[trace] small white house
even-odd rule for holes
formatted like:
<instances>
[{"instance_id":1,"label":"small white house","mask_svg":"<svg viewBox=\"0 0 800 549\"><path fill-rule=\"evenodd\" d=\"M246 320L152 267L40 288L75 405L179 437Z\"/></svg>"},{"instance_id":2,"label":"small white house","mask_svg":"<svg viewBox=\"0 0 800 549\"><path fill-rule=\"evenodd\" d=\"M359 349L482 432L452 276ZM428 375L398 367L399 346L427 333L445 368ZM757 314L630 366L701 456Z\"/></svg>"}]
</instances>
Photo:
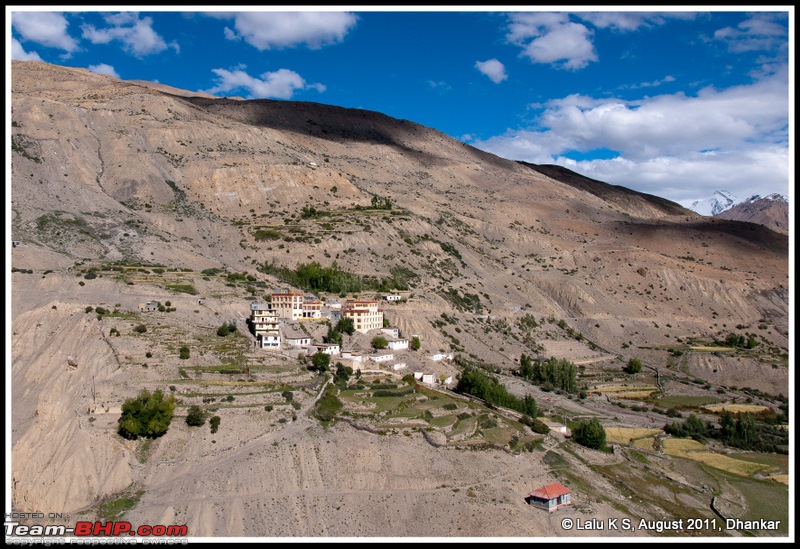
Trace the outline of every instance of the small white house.
<instances>
[{"instance_id":1,"label":"small white house","mask_svg":"<svg viewBox=\"0 0 800 549\"><path fill-rule=\"evenodd\" d=\"M337 344L316 344L315 346L317 350L322 352L331 356L336 356L340 355L340 346Z\"/></svg>"},{"instance_id":2,"label":"small white house","mask_svg":"<svg viewBox=\"0 0 800 549\"><path fill-rule=\"evenodd\" d=\"M392 338L399 338L399 328L397 327L385 327L380 329L382 333L386 334Z\"/></svg>"},{"instance_id":3,"label":"small white house","mask_svg":"<svg viewBox=\"0 0 800 549\"><path fill-rule=\"evenodd\" d=\"M403 297L397 294L388 294L383 296L383 299L387 301L393 302L394 301L400 301Z\"/></svg>"},{"instance_id":4,"label":"small white house","mask_svg":"<svg viewBox=\"0 0 800 549\"><path fill-rule=\"evenodd\" d=\"M263 349L280 349L281 345L281 339L279 333L275 332L269 332L264 334L259 334L258 339L260 342L260 347Z\"/></svg>"},{"instance_id":5,"label":"small white house","mask_svg":"<svg viewBox=\"0 0 800 549\"><path fill-rule=\"evenodd\" d=\"M393 350L407 350L409 347L409 341L406 339L392 339L387 341L388 347Z\"/></svg>"},{"instance_id":6,"label":"small white house","mask_svg":"<svg viewBox=\"0 0 800 549\"><path fill-rule=\"evenodd\" d=\"M285 341L290 347L301 348L309 346L311 344L311 340L310 336L304 335L293 335L285 337Z\"/></svg>"},{"instance_id":7,"label":"small white house","mask_svg":"<svg viewBox=\"0 0 800 549\"><path fill-rule=\"evenodd\" d=\"M395 363L392 367L395 371L399 370L404 369L407 367L406 363Z\"/></svg>"},{"instance_id":8,"label":"small white house","mask_svg":"<svg viewBox=\"0 0 800 549\"><path fill-rule=\"evenodd\" d=\"M453 354L451 353L437 353L429 357L434 361L439 361L447 359L448 360L452 360L453 358Z\"/></svg>"},{"instance_id":9,"label":"small white house","mask_svg":"<svg viewBox=\"0 0 800 549\"><path fill-rule=\"evenodd\" d=\"M413 375L415 380L421 380L424 373L419 371L415 371Z\"/></svg>"},{"instance_id":10,"label":"small white house","mask_svg":"<svg viewBox=\"0 0 800 549\"><path fill-rule=\"evenodd\" d=\"M424 383L430 384L434 384L435 382L435 378L434 374L423 374L421 380Z\"/></svg>"},{"instance_id":11,"label":"small white house","mask_svg":"<svg viewBox=\"0 0 800 549\"><path fill-rule=\"evenodd\" d=\"M361 363L363 360L363 356L359 353L351 351L341 351L341 358Z\"/></svg>"},{"instance_id":12,"label":"small white house","mask_svg":"<svg viewBox=\"0 0 800 549\"><path fill-rule=\"evenodd\" d=\"M450 386L449 385L453 383L453 376L448 376L442 380L442 384L446 385Z\"/></svg>"},{"instance_id":13,"label":"small white house","mask_svg":"<svg viewBox=\"0 0 800 549\"><path fill-rule=\"evenodd\" d=\"M158 310L158 303L154 301L150 301L148 302L139 304L139 310L143 312L150 312Z\"/></svg>"},{"instance_id":14,"label":"small white house","mask_svg":"<svg viewBox=\"0 0 800 549\"><path fill-rule=\"evenodd\" d=\"M377 363L381 363L389 361L394 360L394 355L392 354L384 354L380 355L373 355L369 357L370 360Z\"/></svg>"}]
</instances>

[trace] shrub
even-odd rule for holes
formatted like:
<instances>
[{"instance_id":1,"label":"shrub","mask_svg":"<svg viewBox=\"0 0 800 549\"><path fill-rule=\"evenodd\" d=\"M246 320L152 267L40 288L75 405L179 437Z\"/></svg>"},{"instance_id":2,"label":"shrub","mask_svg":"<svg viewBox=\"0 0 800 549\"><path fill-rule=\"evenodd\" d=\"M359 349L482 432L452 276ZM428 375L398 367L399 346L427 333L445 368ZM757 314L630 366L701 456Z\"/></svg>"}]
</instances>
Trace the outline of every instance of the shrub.
<instances>
[{"instance_id":1,"label":"shrub","mask_svg":"<svg viewBox=\"0 0 800 549\"><path fill-rule=\"evenodd\" d=\"M582 421L572 430L573 440L577 443L589 448L596 449L601 449L605 446L606 440L606 433L601 423L596 419L592 419L587 421Z\"/></svg>"},{"instance_id":2,"label":"shrub","mask_svg":"<svg viewBox=\"0 0 800 549\"><path fill-rule=\"evenodd\" d=\"M85 313L90 313L94 310L92 306L87 306L85 309Z\"/></svg>"},{"instance_id":3,"label":"shrub","mask_svg":"<svg viewBox=\"0 0 800 549\"><path fill-rule=\"evenodd\" d=\"M210 430L212 434L217 432L221 419L219 416L215 415L210 418L209 421L210 426Z\"/></svg>"},{"instance_id":4,"label":"shrub","mask_svg":"<svg viewBox=\"0 0 800 549\"><path fill-rule=\"evenodd\" d=\"M624 369L625 372L631 374L635 374L640 372L642 368L642 364L640 359L636 358L631 358Z\"/></svg>"},{"instance_id":5,"label":"shrub","mask_svg":"<svg viewBox=\"0 0 800 549\"><path fill-rule=\"evenodd\" d=\"M286 390L281 393L281 395L287 402L291 402L292 401L294 396L292 391L290 391Z\"/></svg>"},{"instance_id":6,"label":"shrub","mask_svg":"<svg viewBox=\"0 0 800 549\"><path fill-rule=\"evenodd\" d=\"M371 344L375 349L384 349L388 347L388 342L386 338L382 336L377 336L372 339Z\"/></svg>"},{"instance_id":7,"label":"shrub","mask_svg":"<svg viewBox=\"0 0 800 549\"><path fill-rule=\"evenodd\" d=\"M317 351L312 357L312 369L318 371L320 374L329 370L330 360L330 355L327 354L320 351Z\"/></svg>"},{"instance_id":8,"label":"shrub","mask_svg":"<svg viewBox=\"0 0 800 549\"><path fill-rule=\"evenodd\" d=\"M419 350L421 346L421 342L419 337L418 336L414 336L411 340L409 345L410 349L415 351Z\"/></svg>"},{"instance_id":9,"label":"shrub","mask_svg":"<svg viewBox=\"0 0 800 549\"><path fill-rule=\"evenodd\" d=\"M147 331L147 327L143 324L138 324L134 329L135 332L138 333L146 333Z\"/></svg>"},{"instance_id":10,"label":"shrub","mask_svg":"<svg viewBox=\"0 0 800 549\"><path fill-rule=\"evenodd\" d=\"M179 350L179 358L182 359L188 359L190 356L190 349L186 346L182 346Z\"/></svg>"},{"instance_id":11,"label":"shrub","mask_svg":"<svg viewBox=\"0 0 800 549\"><path fill-rule=\"evenodd\" d=\"M159 389L152 393L143 388L137 397L124 401L118 429L119 434L125 438L135 440L140 436L155 438L161 436L166 433L174 413L175 403L175 398L171 395L165 398L163 392Z\"/></svg>"},{"instance_id":12,"label":"shrub","mask_svg":"<svg viewBox=\"0 0 800 549\"><path fill-rule=\"evenodd\" d=\"M196 405L192 405L189 409L186 419L186 423L190 426L202 426L205 422L206 418L206 414L200 407Z\"/></svg>"}]
</instances>

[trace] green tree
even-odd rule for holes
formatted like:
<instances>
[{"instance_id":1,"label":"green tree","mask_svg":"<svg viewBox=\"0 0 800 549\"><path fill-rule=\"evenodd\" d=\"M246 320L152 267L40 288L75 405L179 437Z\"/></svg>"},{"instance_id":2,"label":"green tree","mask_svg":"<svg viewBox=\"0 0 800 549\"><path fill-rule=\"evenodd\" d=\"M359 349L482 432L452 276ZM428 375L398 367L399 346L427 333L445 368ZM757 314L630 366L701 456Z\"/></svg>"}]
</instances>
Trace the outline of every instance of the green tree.
<instances>
[{"instance_id":1,"label":"green tree","mask_svg":"<svg viewBox=\"0 0 800 549\"><path fill-rule=\"evenodd\" d=\"M188 359L190 356L190 351L189 347L185 346L182 346L179 350L179 358L182 359Z\"/></svg>"},{"instance_id":2,"label":"green tree","mask_svg":"<svg viewBox=\"0 0 800 549\"><path fill-rule=\"evenodd\" d=\"M139 437L149 437L154 438L159 437L166 433L171 422L176 404L174 396L165 397L163 392L159 389L151 393L143 388L137 397L125 400L121 409L121 415L118 421L118 431L120 435L131 440L135 440Z\"/></svg>"},{"instance_id":3,"label":"green tree","mask_svg":"<svg viewBox=\"0 0 800 549\"><path fill-rule=\"evenodd\" d=\"M377 336L372 339L371 344L373 348L378 349L384 349L388 347L388 342L386 338L382 336Z\"/></svg>"},{"instance_id":4,"label":"green tree","mask_svg":"<svg viewBox=\"0 0 800 549\"><path fill-rule=\"evenodd\" d=\"M341 362L337 362L335 366L336 368L334 375L334 382L346 386L353 371L351 367L345 367Z\"/></svg>"},{"instance_id":5,"label":"green tree","mask_svg":"<svg viewBox=\"0 0 800 549\"><path fill-rule=\"evenodd\" d=\"M327 372L330 368L330 355L326 354L321 351L317 351L312 357L312 369L320 373Z\"/></svg>"},{"instance_id":6,"label":"green tree","mask_svg":"<svg viewBox=\"0 0 800 549\"><path fill-rule=\"evenodd\" d=\"M411 340L409 346L412 350L416 351L420 349L421 345L421 342L419 337L418 336L414 336Z\"/></svg>"},{"instance_id":7,"label":"green tree","mask_svg":"<svg viewBox=\"0 0 800 549\"><path fill-rule=\"evenodd\" d=\"M606 440L606 433L601 423L596 419L592 419L587 421L581 421L572 431L572 436L574 441L586 447L594 449L601 449L605 446Z\"/></svg>"},{"instance_id":8,"label":"green tree","mask_svg":"<svg viewBox=\"0 0 800 549\"><path fill-rule=\"evenodd\" d=\"M355 333L354 322L353 318L346 317L342 317L337 323L335 330L340 333L347 334L351 336Z\"/></svg>"},{"instance_id":9,"label":"green tree","mask_svg":"<svg viewBox=\"0 0 800 549\"><path fill-rule=\"evenodd\" d=\"M642 369L642 364L640 359L634 357L629 360L624 370L626 373L633 374L639 373Z\"/></svg>"},{"instance_id":10,"label":"green tree","mask_svg":"<svg viewBox=\"0 0 800 549\"><path fill-rule=\"evenodd\" d=\"M206 419L206 414L200 407L196 405L190 406L186 417L186 421L187 425L192 426L201 426L205 423Z\"/></svg>"},{"instance_id":11,"label":"green tree","mask_svg":"<svg viewBox=\"0 0 800 549\"><path fill-rule=\"evenodd\" d=\"M221 419L219 416L215 415L209 419L210 429L210 431L212 434L217 432Z\"/></svg>"}]
</instances>

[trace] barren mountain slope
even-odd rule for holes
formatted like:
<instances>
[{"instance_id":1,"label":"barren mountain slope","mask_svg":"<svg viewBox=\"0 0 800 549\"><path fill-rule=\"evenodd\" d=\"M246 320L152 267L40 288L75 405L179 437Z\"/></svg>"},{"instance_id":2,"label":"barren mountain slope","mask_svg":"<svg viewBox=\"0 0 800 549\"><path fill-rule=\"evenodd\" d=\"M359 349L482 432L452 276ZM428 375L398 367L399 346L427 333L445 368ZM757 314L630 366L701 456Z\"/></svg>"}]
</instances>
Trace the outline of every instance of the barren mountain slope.
<instances>
[{"instance_id":1,"label":"barren mountain slope","mask_svg":"<svg viewBox=\"0 0 800 549\"><path fill-rule=\"evenodd\" d=\"M422 334L425 352L454 351L508 372L518 365L520 355L540 349L523 335L520 320L526 314L538 320L537 343L582 341L587 356L603 358L615 372L633 355L673 376L706 379L722 386L751 387L772 395L788 393L788 369L779 351L788 351L788 236L748 223L704 218L662 199L595 182L578 184L560 170L520 164L485 153L423 126L376 113L309 103L217 99L42 63L12 62L12 238L20 243L12 249L13 501L16 510L77 512L131 485L145 491L131 517L140 523L190 523L193 535L555 535L556 523L532 523L520 494L554 478L541 455L435 448L417 431L389 436L361 432L341 423L327 430L289 405L267 413L256 389L219 408L224 427L215 438L185 426L185 404L209 397L194 386L222 380L199 371L242 359L213 335L220 322L234 318L244 334L248 303L284 286L278 269L314 261L366 277L405 279L411 289L409 302L385 307L387 316L406 334ZM149 447L119 438L115 431L121 403L140 389L171 388L182 400L178 424ZM667 371L668 348L750 330L774 353L746 363L723 356L700 360L688 353ZM306 412L318 391L309 372L276 359L256 382L310 385L297 396ZM580 513L606 515L614 508L591 491L575 496L586 505ZM139 302L172 300L178 311L139 316ZM596 492L624 502L625 491L596 477ZM190 362L179 360L176 349L187 342L193 348ZM101 306L120 314L99 318L85 308ZM581 458L567 456L571 467L594 471ZM246 359L261 360L248 339ZM213 385L214 398L225 397L223 385ZM642 513L658 517L655 503ZM142 322L147 333L133 331Z\"/></svg>"}]
</instances>

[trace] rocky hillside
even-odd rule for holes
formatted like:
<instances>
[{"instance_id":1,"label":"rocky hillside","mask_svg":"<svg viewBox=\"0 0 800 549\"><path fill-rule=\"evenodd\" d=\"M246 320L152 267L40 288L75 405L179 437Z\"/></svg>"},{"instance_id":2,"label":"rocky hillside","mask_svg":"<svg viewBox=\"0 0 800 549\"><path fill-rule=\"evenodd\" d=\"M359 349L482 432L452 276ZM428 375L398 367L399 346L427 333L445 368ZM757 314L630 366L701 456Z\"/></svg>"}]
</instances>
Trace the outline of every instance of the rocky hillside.
<instances>
[{"instance_id":1,"label":"rocky hillside","mask_svg":"<svg viewBox=\"0 0 800 549\"><path fill-rule=\"evenodd\" d=\"M773 194L765 197L756 195L734 205L716 216L721 219L743 221L763 225L783 234L789 234L789 205L787 197L777 194Z\"/></svg>"},{"instance_id":2,"label":"rocky hillside","mask_svg":"<svg viewBox=\"0 0 800 549\"><path fill-rule=\"evenodd\" d=\"M119 439L114 429L121 402L143 387L175 387L184 404L210 395L184 392L189 382L200 384L209 370L186 372L176 348L190 342L193 368L214 368L245 355L212 339L221 320L243 321L249 302L286 285L285 273L307 262L336 267L352 276L406 288L412 299L386 312L405 334L421 334L425 352L452 351L508 374L524 352L612 357L614 372L634 354L653 366L664 367L670 346L723 338L731 331L757 330L769 357L683 357L674 374L720 386L748 386L770 394L787 393L788 303L788 237L755 224L703 217L663 199L594 181L554 166L537 166L500 159L418 124L372 112L311 103L215 98L143 82L127 82L82 70L29 61L12 63L12 331L14 506L26 510L84 510L129 486L144 487L139 522L187 521L205 535L265 535L270 521L250 518L281 508L280 535L348 535L354 520L367 535L438 535L440 522L425 522L432 513L450 525L445 535L502 535L521 527L529 535L552 535L555 525L531 526L526 507L502 490L526 490L513 457L502 453L502 481L485 489L491 504L468 497L469 506L449 505L454 485L465 493L493 474L496 458L480 454L467 465L458 450L447 453L448 473L437 472L439 454L419 437L407 444L429 471L418 471L402 460L403 436L387 446L351 447L360 437L347 432L348 455L334 453L337 435L301 418L285 433L275 417L247 400L222 421L239 427L212 442L179 427L149 448ZM349 492L338 459L366 463L354 476L372 496L368 502ZM278 360L265 383L310 384L294 363L283 373ZM174 300L178 311L137 318L138 302ZM545 482L548 471L536 463L525 471ZM101 305L116 312L109 318L86 311ZM536 331L520 321L525 314L538 320ZM383 510L373 521L362 518L374 508ZM273 501L258 513L245 506ZM147 333L134 333L136 323L146 323ZM247 356L253 355L251 342L242 338ZM471 516L483 516L480 532ZM318 509L312 490L325 500ZM311 389L302 406L312 406Z\"/></svg>"}]
</instances>

